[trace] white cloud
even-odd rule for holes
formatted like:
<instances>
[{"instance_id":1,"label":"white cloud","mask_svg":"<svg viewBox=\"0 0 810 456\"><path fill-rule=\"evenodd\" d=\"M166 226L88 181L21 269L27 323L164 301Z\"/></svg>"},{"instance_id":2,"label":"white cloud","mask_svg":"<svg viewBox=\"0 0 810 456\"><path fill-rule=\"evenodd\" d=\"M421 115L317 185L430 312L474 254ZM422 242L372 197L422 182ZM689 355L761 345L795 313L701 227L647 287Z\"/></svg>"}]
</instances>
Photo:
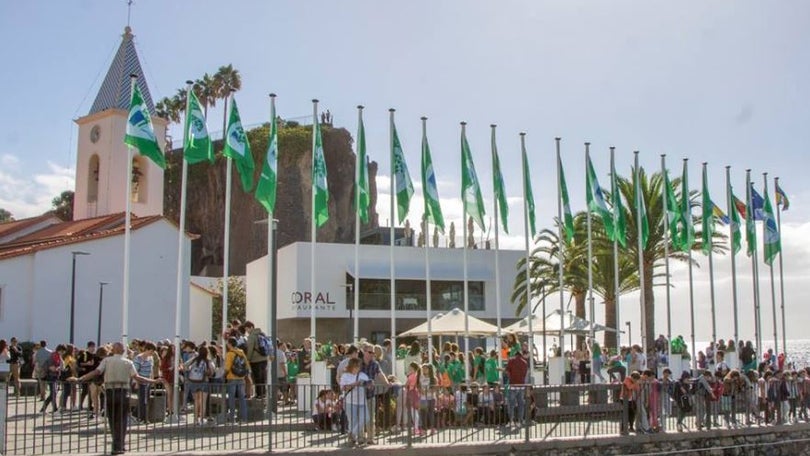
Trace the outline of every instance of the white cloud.
<instances>
[{"instance_id":1,"label":"white cloud","mask_svg":"<svg viewBox=\"0 0 810 456\"><path fill-rule=\"evenodd\" d=\"M50 209L52 205L52 199L65 190L73 189L75 181L75 169L47 161L47 172L27 176L19 167L20 161L15 155L3 154L0 158L0 206L12 213L15 218L19 219L38 215Z\"/></svg>"}]
</instances>

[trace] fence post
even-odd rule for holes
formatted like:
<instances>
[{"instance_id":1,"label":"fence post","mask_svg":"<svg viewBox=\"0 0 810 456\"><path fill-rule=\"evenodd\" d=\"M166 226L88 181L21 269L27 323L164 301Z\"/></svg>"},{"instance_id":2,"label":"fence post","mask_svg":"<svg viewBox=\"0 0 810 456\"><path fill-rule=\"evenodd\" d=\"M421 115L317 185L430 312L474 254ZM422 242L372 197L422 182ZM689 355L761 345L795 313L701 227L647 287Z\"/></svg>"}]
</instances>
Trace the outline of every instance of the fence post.
<instances>
[{"instance_id":1,"label":"fence post","mask_svg":"<svg viewBox=\"0 0 810 456\"><path fill-rule=\"evenodd\" d=\"M528 396L529 388L528 386L522 391L524 406L524 420L525 440L526 444L530 442L530 417L531 419L530 407L531 401L530 403Z\"/></svg>"},{"instance_id":2,"label":"fence post","mask_svg":"<svg viewBox=\"0 0 810 456\"><path fill-rule=\"evenodd\" d=\"M0 454L6 454L6 443L7 431L6 427L7 423L7 413L8 383L0 383Z\"/></svg>"}]
</instances>

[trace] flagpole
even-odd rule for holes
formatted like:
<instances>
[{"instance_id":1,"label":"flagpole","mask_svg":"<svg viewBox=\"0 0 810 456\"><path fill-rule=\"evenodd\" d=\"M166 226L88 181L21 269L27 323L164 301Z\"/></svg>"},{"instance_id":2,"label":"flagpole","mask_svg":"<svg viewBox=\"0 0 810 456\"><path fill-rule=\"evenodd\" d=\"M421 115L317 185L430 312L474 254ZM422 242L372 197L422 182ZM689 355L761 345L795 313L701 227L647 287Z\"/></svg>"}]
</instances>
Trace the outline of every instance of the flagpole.
<instances>
[{"instance_id":1,"label":"flagpole","mask_svg":"<svg viewBox=\"0 0 810 456\"><path fill-rule=\"evenodd\" d=\"M226 328L229 323L227 317L228 313L229 293L229 263L230 241L230 216L232 188L232 157L226 157L226 183L225 206L223 265L222 306L222 314L221 335L224 334ZM232 95L225 98L224 102L223 131L223 152L227 144L227 130L228 102Z\"/></svg>"},{"instance_id":2,"label":"flagpole","mask_svg":"<svg viewBox=\"0 0 810 456\"><path fill-rule=\"evenodd\" d=\"M691 204L687 180L682 183L682 200L686 205L686 211L681 215L685 218L684 222L685 226L684 235L686 239L688 258L689 293L690 313L690 337L692 351L691 356L691 364L693 370L697 369L697 355L698 351L696 346L695 335L694 289L693 278L693 270L692 247L689 241L690 232L689 228L692 224ZM688 176L688 158L683 158L683 170L684 176Z\"/></svg>"},{"instance_id":3,"label":"flagpole","mask_svg":"<svg viewBox=\"0 0 810 456\"><path fill-rule=\"evenodd\" d=\"M748 247L751 252L752 266L753 289L754 293L755 331L755 338L760 356L763 352L762 339L761 317L759 285L756 243L754 238L753 246ZM746 169L746 223L751 217L751 223L755 224L751 187L750 169ZM747 236L747 241L751 242L748 236L748 229L746 226Z\"/></svg>"},{"instance_id":4,"label":"flagpole","mask_svg":"<svg viewBox=\"0 0 810 456\"><path fill-rule=\"evenodd\" d=\"M726 172L727 202L729 218L729 235L732 245L731 259L732 279L733 318L734 330L734 340L739 344L739 337L738 304L737 289L736 264L734 248L734 232L733 219L731 219L732 211L737 211L733 201L732 194L730 171L730 166L726 165Z\"/></svg>"},{"instance_id":5,"label":"flagpole","mask_svg":"<svg viewBox=\"0 0 810 456\"><path fill-rule=\"evenodd\" d=\"M277 302L275 294L274 279L274 263L276 260L274 257L275 248L274 229L274 215L273 211L268 211L267 224L266 297L266 325L272 338L271 343L274 350L271 362L266 363L266 377L270 391L274 400L268 400L267 405L267 416L271 416L276 407L275 395L278 371L275 362L276 355L275 350L278 350L278 342L279 338L273 314L277 314ZM271 121L271 136L273 132L276 120L275 93L270 93L271 109L270 117ZM279 177L276 174L276 186ZM274 139L271 137L270 142ZM269 149L266 153L270 153Z\"/></svg>"},{"instance_id":6,"label":"flagpole","mask_svg":"<svg viewBox=\"0 0 810 456\"><path fill-rule=\"evenodd\" d=\"M525 247L526 253L525 263L526 295L526 305L528 321L529 370L529 384L534 384L534 336L533 325L534 309L532 308L531 295L530 247L529 202L530 195L527 192L528 187L526 182L524 182L524 202L523 206L524 214ZM499 262L499 242L498 233L499 233L497 220L498 214L498 197L495 198L495 215L496 219L495 228L495 244L496 254L495 258L496 278L497 314L498 339L500 342L501 332L501 323L500 282L498 273L500 269ZM525 132L521 132L520 135L522 157L525 157ZM529 177L525 168L524 170L524 180ZM493 131L493 146L494 140L495 125L492 125ZM523 163L524 168L528 166L528 163Z\"/></svg>"},{"instance_id":7,"label":"flagpole","mask_svg":"<svg viewBox=\"0 0 810 456\"><path fill-rule=\"evenodd\" d=\"M555 137L557 164L557 196L558 228L559 254L558 268L560 313L560 355L565 356L565 348L564 340L565 330L564 317L565 313L564 292L564 255L565 243L563 231L563 227L564 221L562 211L562 201L561 180L562 166L560 148L561 137ZM565 371L563 368L563 378L561 383L565 385ZM545 322L545 314L543 317Z\"/></svg>"},{"instance_id":8,"label":"flagpole","mask_svg":"<svg viewBox=\"0 0 810 456\"><path fill-rule=\"evenodd\" d=\"M467 216L466 204L463 204L463 243L464 247L463 252L463 276L464 316L464 356L465 376L469 384L470 377L470 373L468 357L469 351L469 301L468 278L468 261L467 220ZM466 122L460 122L462 133L462 138L466 137ZM462 203L464 201L463 194L462 196Z\"/></svg>"},{"instance_id":9,"label":"flagpole","mask_svg":"<svg viewBox=\"0 0 810 456\"><path fill-rule=\"evenodd\" d=\"M779 261L780 291L781 314L782 332L782 339L784 352L787 354L786 335L785 303L784 290L783 264L781 238L782 233L781 228L781 207L784 203L784 199L782 204L776 203L777 228L780 238ZM779 188L778 181L779 183L779 177L774 178L775 191L775 198L780 193L775 189Z\"/></svg>"},{"instance_id":10,"label":"flagpole","mask_svg":"<svg viewBox=\"0 0 810 456\"><path fill-rule=\"evenodd\" d=\"M590 338L593 339L595 333L594 331L595 317L594 313L593 280L593 275L592 266L593 262L592 253L592 216L590 208L586 211L587 217L587 252L588 274L588 288L589 316L591 321ZM585 142L586 168L586 173L590 163L589 142Z\"/></svg>"},{"instance_id":11,"label":"flagpole","mask_svg":"<svg viewBox=\"0 0 810 456\"><path fill-rule=\"evenodd\" d=\"M496 320L498 341L500 341L502 324L501 307L500 280L499 236L499 231L498 212L499 208L497 183L494 178L493 183L493 213L495 218L494 229L495 253L495 284L496 306ZM491 143L492 167L493 177L496 178L495 173L500 170L496 165L496 156L497 152L496 145L496 125L491 123ZM528 253L527 255L526 262L527 268L527 305L528 313L531 319L529 284L528 279ZM523 140L523 134L521 134L521 140ZM526 244L528 249L528 238ZM531 335L529 339L531 345Z\"/></svg>"},{"instance_id":12,"label":"flagpole","mask_svg":"<svg viewBox=\"0 0 810 456\"><path fill-rule=\"evenodd\" d=\"M361 166L365 166L365 163L360 163L361 155L358 150L356 154L355 177L355 248L354 271L353 294L353 311L354 315L353 322L353 340L356 345L359 341L359 301L360 287L359 270L360 266L359 261L360 251L359 253L360 237L360 192ZM358 105L358 127L363 124L362 113L364 108L362 105ZM395 345L392 352L396 352ZM361 140L358 133L358 141Z\"/></svg>"},{"instance_id":13,"label":"flagpole","mask_svg":"<svg viewBox=\"0 0 810 456\"><path fill-rule=\"evenodd\" d=\"M710 236L709 241L710 245L708 251L709 274L710 282L710 300L711 310L712 332L712 342L716 348L717 343L716 330L716 309L715 294L714 279L713 258L711 244L712 241ZM708 189L707 174L707 162L702 162L703 170L703 189ZM716 364L717 349L713 350L713 355L712 359ZM713 225L713 213L711 216L711 222ZM709 209L703 208L703 212ZM703 227L704 232L708 228ZM713 206L710 210L713 212Z\"/></svg>"},{"instance_id":14,"label":"flagpole","mask_svg":"<svg viewBox=\"0 0 810 456\"><path fill-rule=\"evenodd\" d=\"M777 314L777 308L776 299L775 284L773 268L773 262L771 261L769 265L770 284L772 301L772 318L773 326L774 348L774 352L778 357L779 351L779 342L777 336L777 327L778 323ZM765 192L765 196L768 197L767 192L767 172L763 172L763 181ZM767 258L767 253L763 252L764 258ZM765 233L762 238L765 239ZM766 227L763 228L767 231Z\"/></svg>"},{"instance_id":15,"label":"flagpole","mask_svg":"<svg viewBox=\"0 0 810 456\"><path fill-rule=\"evenodd\" d=\"M395 166L395 158L394 149L395 145L394 138L394 125L395 108L389 108L389 133L390 155L390 171L391 175L390 208L389 245L390 279L390 330L392 347L396 348L396 326L395 321L396 315L396 292L394 250L395 242L395 195L397 187L397 178ZM395 361L392 365L393 375L396 375L396 364Z\"/></svg>"},{"instance_id":16,"label":"flagpole","mask_svg":"<svg viewBox=\"0 0 810 456\"><path fill-rule=\"evenodd\" d=\"M618 215L616 209L616 198L621 198L617 191L617 194L612 195L613 200L613 222L615 233L613 241L614 278L614 313L615 317L612 323L616 329L616 337L617 353L620 353L621 343L621 334L619 322L621 321L620 316L620 300L619 277L618 228ZM615 146L610 147L611 178L613 183L617 178L615 168Z\"/></svg>"},{"instance_id":17,"label":"flagpole","mask_svg":"<svg viewBox=\"0 0 810 456\"><path fill-rule=\"evenodd\" d=\"M310 294L312 301L310 304L310 331L311 347L313 351L316 347L316 338L317 334L316 321L316 307L315 303L316 289L316 279L315 275L317 222L316 209L316 183L313 178L311 193L311 202L312 218L311 223L310 262ZM312 99L313 107L312 150L312 169L316 170L316 156L318 121L317 115L318 105L318 99Z\"/></svg>"},{"instance_id":18,"label":"flagpole","mask_svg":"<svg viewBox=\"0 0 810 456\"><path fill-rule=\"evenodd\" d=\"M180 350L181 316L182 303L184 287L183 286L183 273L185 268L184 257L185 224L187 200L187 187L188 161L182 156L180 215L179 213L178 242L178 252L176 286L175 321L175 332L174 343L175 363ZM171 404L175 420L179 415L179 369L174 368L173 371L173 400ZM187 100L185 114L187 120L189 118L190 94L192 89L193 81L187 79L186 98ZM189 133L188 129L184 129L183 140L185 145Z\"/></svg>"},{"instance_id":19,"label":"flagpole","mask_svg":"<svg viewBox=\"0 0 810 456\"><path fill-rule=\"evenodd\" d=\"M664 219L664 252L665 266L667 325L667 363L670 367L671 345L672 336L671 329L671 292L670 288L671 284L669 256L670 258L669 247L670 240L669 235L669 219L668 196L671 189L666 187L662 192L662 196ZM666 166L666 154L661 154L661 170L663 176L668 176L668 172ZM664 183L669 186L669 179L667 178Z\"/></svg>"},{"instance_id":20,"label":"flagpole","mask_svg":"<svg viewBox=\"0 0 810 456\"><path fill-rule=\"evenodd\" d=\"M128 309L129 305L130 269L131 220L132 178L133 167L132 163L133 159L133 153L132 146L127 145L127 164L125 206L124 260L122 295L122 342L125 348L128 347ZM138 76L135 74L130 74L130 81L131 93L134 92L136 81Z\"/></svg>"},{"instance_id":21,"label":"flagpole","mask_svg":"<svg viewBox=\"0 0 810 456\"><path fill-rule=\"evenodd\" d=\"M641 339L642 353L646 353L648 343L646 331L646 298L644 285L645 283L644 258L642 228L642 216L641 212L643 204L641 190L641 175L639 165L639 151L634 151L634 157L636 176L636 198L637 226L639 274L640 291L641 321Z\"/></svg>"},{"instance_id":22,"label":"flagpole","mask_svg":"<svg viewBox=\"0 0 810 456\"><path fill-rule=\"evenodd\" d=\"M426 288L426 316L428 335L428 344L429 364L433 363L432 314L432 292L429 255L430 245L427 239L428 233L429 221L427 216L428 212L428 207L427 188L423 187L424 211L423 220L424 218L425 254ZM424 154L427 141L426 134L426 125L427 117L421 116L422 128L422 150Z\"/></svg>"}]
</instances>

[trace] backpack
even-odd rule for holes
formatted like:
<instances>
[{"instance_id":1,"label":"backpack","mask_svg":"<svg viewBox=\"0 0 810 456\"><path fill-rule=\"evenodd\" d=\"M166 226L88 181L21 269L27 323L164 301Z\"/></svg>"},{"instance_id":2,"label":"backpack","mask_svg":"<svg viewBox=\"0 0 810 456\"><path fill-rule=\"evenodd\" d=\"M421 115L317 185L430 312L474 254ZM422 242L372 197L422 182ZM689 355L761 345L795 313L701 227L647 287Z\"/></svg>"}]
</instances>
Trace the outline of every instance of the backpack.
<instances>
[{"instance_id":1,"label":"backpack","mask_svg":"<svg viewBox=\"0 0 810 456\"><path fill-rule=\"evenodd\" d=\"M258 353L262 356L269 356L271 352L271 345L270 341L264 333L260 332L257 337L256 345Z\"/></svg>"},{"instance_id":2,"label":"backpack","mask_svg":"<svg viewBox=\"0 0 810 456\"><path fill-rule=\"evenodd\" d=\"M238 377L245 377L248 372L247 365L247 361L245 356L240 354L236 354L232 362L231 370L231 374L232 374Z\"/></svg>"},{"instance_id":3,"label":"backpack","mask_svg":"<svg viewBox=\"0 0 810 456\"><path fill-rule=\"evenodd\" d=\"M189 380L198 382L204 380L208 369L208 364L205 362L195 362L189 370L188 375Z\"/></svg>"}]
</instances>

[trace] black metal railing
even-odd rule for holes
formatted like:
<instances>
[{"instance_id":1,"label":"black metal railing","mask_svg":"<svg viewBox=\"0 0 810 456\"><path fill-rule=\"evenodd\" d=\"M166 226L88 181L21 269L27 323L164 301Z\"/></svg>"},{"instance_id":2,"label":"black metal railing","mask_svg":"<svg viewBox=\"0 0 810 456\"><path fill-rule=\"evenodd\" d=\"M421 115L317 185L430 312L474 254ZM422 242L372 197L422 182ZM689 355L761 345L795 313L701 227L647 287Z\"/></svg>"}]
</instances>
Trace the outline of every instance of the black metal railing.
<instances>
[{"instance_id":1,"label":"black metal railing","mask_svg":"<svg viewBox=\"0 0 810 456\"><path fill-rule=\"evenodd\" d=\"M220 450L286 450L356 446L418 447L425 444L498 443L615 436L633 433L689 431L718 427L732 428L770 424L774 425L807 418L807 408L800 397L761 396L756 384L743 383L715 399L692 386L685 388L689 399L681 405L671 383L641 380L632 391L618 383L537 386L513 385L458 385L446 388L437 386L410 391L402 385L364 388L347 395L330 385L295 384L271 388L268 397L241 400L240 388L232 383L186 384L180 395L181 411L176 417L172 412L166 392L161 387L145 389L123 385L78 384L63 382L44 382L45 402L40 399L39 390L29 380L19 395L9 395L7 386L0 383L0 398L5 406L5 454L98 453L123 449L129 452L162 452ZM112 431L117 423L123 440ZM89 399L80 402L85 388Z\"/></svg>"}]
</instances>

